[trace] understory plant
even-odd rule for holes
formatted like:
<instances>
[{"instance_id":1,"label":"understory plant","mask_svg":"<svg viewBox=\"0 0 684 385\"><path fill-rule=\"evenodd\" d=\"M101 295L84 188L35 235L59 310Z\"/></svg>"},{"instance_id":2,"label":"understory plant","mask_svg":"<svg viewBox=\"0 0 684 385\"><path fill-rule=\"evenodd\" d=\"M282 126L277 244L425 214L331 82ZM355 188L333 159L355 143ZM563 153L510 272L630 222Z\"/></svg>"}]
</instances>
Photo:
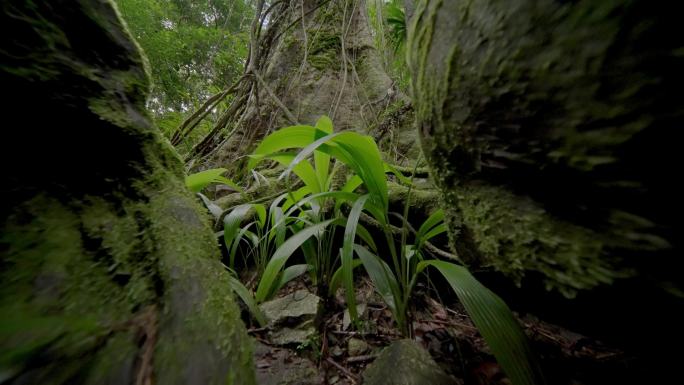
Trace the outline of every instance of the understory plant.
<instances>
[{"instance_id":1,"label":"understory plant","mask_svg":"<svg viewBox=\"0 0 684 385\"><path fill-rule=\"evenodd\" d=\"M264 159L276 160L286 168L279 177L287 181L293 173L304 183L303 187L287 193L285 215L294 234L279 247L267 263L256 293L257 300L264 300L292 274L286 274L286 261L297 249L301 249L317 283L327 280L331 284L340 279L345 290L346 304L352 320L357 320L353 273L356 266L362 265L392 313L399 329L406 335L410 335L409 306L413 289L420 275L428 268L438 271L452 288L511 380L516 385L537 384L543 381L524 334L509 308L499 297L476 280L463 265L429 258L422 248L430 238L446 231L441 210L434 213L422 224L409 245L406 219L409 202L406 202L403 227L398 231L389 221L389 203L386 172L393 172L392 168L383 162L377 146L372 138L350 131L333 133L331 120L323 116L315 126L300 125L283 128L266 137L251 156L249 167L253 168ZM353 174L339 190L331 189L334 172L330 172L330 160L344 164ZM362 216L367 216L376 223L384 237L385 247L379 249L368 231L359 222ZM344 228L342 246L337 255L331 252L332 242L331 229L337 227ZM340 266L336 275L331 273L339 258ZM343 207L350 207L347 214Z\"/></svg>"}]
</instances>

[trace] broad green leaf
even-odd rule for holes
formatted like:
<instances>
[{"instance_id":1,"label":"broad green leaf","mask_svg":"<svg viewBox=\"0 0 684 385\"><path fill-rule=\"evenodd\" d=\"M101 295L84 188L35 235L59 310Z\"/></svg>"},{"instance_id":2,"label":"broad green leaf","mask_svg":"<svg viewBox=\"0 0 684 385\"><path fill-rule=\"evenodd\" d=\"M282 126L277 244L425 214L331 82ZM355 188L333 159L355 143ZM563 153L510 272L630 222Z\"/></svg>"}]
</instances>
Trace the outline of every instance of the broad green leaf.
<instances>
[{"instance_id":1,"label":"broad green leaf","mask_svg":"<svg viewBox=\"0 0 684 385\"><path fill-rule=\"evenodd\" d=\"M277 284L277 278L288 258L308 239L326 227L333 220L328 220L304 229L288 238L274 253L267 265L257 288L256 297L257 302L261 302L265 300L272 291L273 286Z\"/></svg>"},{"instance_id":2,"label":"broad green leaf","mask_svg":"<svg viewBox=\"0 0 684 385\"><path fill-rule=\"evenodd\" d=\"M331 120L328 116L324 115L322 115L318 120L316 124L316 128L329 134L333 132L333 124Z\"/></svg>"},{"instance_id":3,"label":"broad green leaf","mask_svg":"<svg viewBox=\"0 0 684 385\"><path fill-rule=\"evenodd\" d=\"M368 136L363 136L354 132L347 131L342 133L334 139L333 143L338 145L348 156L349 160L340 159L344 162L361 177L370 195L371 201L385 212L388 207L388 194L386 177L384 171L384 164L377 146L372 138ZM384 223L386 218L375 218Z\"/></svg>"},{"instance_id":4,"label":"broad green leaf","mask_svg":"<svg viewBox=\"0 0 684 385\"><path fill-rule=\"evenodd\" d=\"M359 223L356 230L357 231L357 235L366 242L371 249L375 252L377 252L377 247L372 236L368 230L361 224Z\"/></svg>"},{"instance_id":5,"label":"broad green leaf","mask_svg":"<svg viewBox=\"0 0 684 385\"><path fill-rule=\"evenodd\" d=\"M532 385L544 383L542 373L530 348L526 337L507 305L496 295L475 279L465 267L442 261L431 260L419 262L417 270L420 272L428 266L433 266L442 274L455 292L507 375L514 385Z\"/></svg>"},{"instance_id":6,"label":"broad green leaf","mask_svg":"<svg viewBox=\"0 0 684 385\"><path fill-rule=\"evenodd\" d=\"M281 206L284 212L289 212L290 208L296 205L304 200L306 196L312 194L312 192L308 186L304 186L292 192L288 192L287 197ZM312 207L316 206L317 207L319 206L316 201L316 199L306 200ZM304 205L299 205L296 207L303 208Z\"/></svg>"},{"instance_id":7,"label":"broad green leaf","mask_svg":"<svg viewBox=\"0 0 684 385\"><path fill-rule=\"evenodd\" d=\"M314 151L314 164L321 189L321 191L326 191L328 187L327 184L329 177L330 155L320 151ZM316 128L329 134L333 134L333 124L329 117L322 115L316 123Z\"/></svg>"},{"instance_id":8,"label":"broad green leaf","mask_svg":"<svg viewBox=\"0 0 684 385\"><path fill-rule=\"evenodd\" d=\"M262 311L257 305L253 296L250 290L245 287L238 279L231 274L228 274L229 284L231 288L245 304L253 316L261 327L263 327L267 325L266 319Z\"/></svg>"},{"instance_id":9,"label":"broad green leaf","mask_svg":"<svg viewBox=\"0 0 684 385\"><path fill-rule=\"evenodd\" d=\"M286 212L288 216L292 214L295 210L299 209L303 209L303 207L313 201L325 198L333 198L339 201L344 201L353 202L360 196L357 194L348 192L336 191L329 191L310 195L298 201L290 208Z\"/></svg>"},{"instance_id":10,"label":"broad green leaf","mask_svg":"<svg viewBox=\"0 0 684 385\"><path fill-rule=\"evenodd\" d=\"M261 159L270 154L273 154L285 149L294 148L301 148L305 147L314 141L327 135L327 133L314 127L306 125L298 125L283 128L272 133L263 139L250 157L248 164L248 169L253 169Z\"/></svg>"},{"instance_id":11,"label":"broad green leaf","mask_svg":"<svg viewBox=\"0 0 684 385\"><path fill-rule=\"evenodd\" d=\"M429 231L421 238L421 242L424 242L429 240L434 237L447 231L447 228L445 223L440 223Z\"/></svg>"},{"instance_id":12,"label":"broad green leaf","mask_svg":"<svg viewBox=\"0 0 684 385\"><path fill-rule=\"evenodd\" d=\"M342 133L334 133L328 135L313 142L302 149L295 157L283 173L279 176L279 180L288 178L290 173L301 163L310 163L306 159L320 147L329 142ZM317 192L321 191L324 186L327 175L327 169L326 174L322 176L318 174L314 173L314 176L317 182L318 186ZM311 168L312 172L313 168Z\"/></svg>"},{"instance_id":13,"label":"broad green leaf","mask_svg":"<svg viewBox=\"0 0 684 385\"><path fill-rule=\"evenodd\" d=\"M313 193L317 193L323 191L316 172L308 161L298 161L298 163L293 163L296 159L296 155L289 153L268 154L267 158L275 160L289 168L280 176L285 175L285 172L293 171L305 184L311 191Z\"/></svg>"},{"instance_id":14,"label":"broad green leaf","mask_svg":"<svg viewBox=\"0 0 684 385\"><path fill-rule=\"evenodd\" d=\"M369 251L365 248L359 245L355 245L354 249L362 262L366 271L374 284L376 290L381 296L397 319L397 304L401 299L401 292L397 281L389 266L377 256Z\"/></svg>"},{"instance_id":15,"label":"broad green leaf","mask_svg":"<svg viewBox=\"0 0 684 385\"><path fill-rule=\"evenodd\" d=\"M346 297L346 303L351 319L355 322L358 317L356 310L355 295L353 285L353 269L352 265L353 255L353 248L356 234L357 226L360 216L366 202L371 197L367 194L360 197L355 201L349 214L344 234L341 258L342 271Z\"/></svg>"},{"instance_id":16,"label":"broad green leaf","mask_svg":"<svg viewBox=\"0 0 684 385\"><path fill-rule=\"evenodd\" d=\"M357 175L354 175L348 180L342 188L341 191L353 192L359 186L363 184L363 180Z\"/></svg>"},{"instance_id":17,"label":"broad green leaf","mask_svg":"<svg viewBox=\"0 0 684 385\"><path fill-rule=\"evenodd\" d=\"M223 183L233 188L238 191L242 191L240 187L228 178L222 176L220 175L228 170L224 168L217 168L203 171L189 175L185 178L185 184L191 191L197 193L207 186L212 183Z\"/></svg>"}]
</instances>

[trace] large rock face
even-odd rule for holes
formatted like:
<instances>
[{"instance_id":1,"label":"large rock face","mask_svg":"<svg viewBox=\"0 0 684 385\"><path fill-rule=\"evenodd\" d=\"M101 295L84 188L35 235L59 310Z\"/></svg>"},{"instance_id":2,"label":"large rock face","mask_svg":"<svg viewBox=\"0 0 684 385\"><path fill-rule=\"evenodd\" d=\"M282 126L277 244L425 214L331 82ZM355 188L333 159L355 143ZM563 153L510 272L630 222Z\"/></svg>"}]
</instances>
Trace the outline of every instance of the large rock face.
<instances>
[{"instance_id":1,"label":"large rock face","mask_svg":"<svg viewBox=\"0 0 684 385\"><path fill-rule=\"evenodd\" d=\"M628 275L638 269L662 282L674 281L681 265L674 253L681 245L681 184L674 182L671 167L678 163L678 132L684 122L682 98L684 56L677 31L678 18L662 7L655 7L645 1L477 1L423 1L418 4L408 42L417 120L424 150L450 210L448 217L454 247L472 265L491 265L517 282L530 273L542 278L547 287L569 296Z\"/></svg>"},{"instance_id":2,"label":"large rock face","mask_svg":"<svg viewBox=\"0 0 684 385\"><path fill-rule=\"evenodd\" d=\"M0 190L1 207L0 240L0 383L183 384L254 384L254 373L248 340L218 257L214 237L195 198L184 188L182 166L176 154L151 123L144 106L148 85L143 58L109 0L3 2L0 23L11 35L1 41L0 81L4 91L3 109L6 126L0 154L4 181Z\"/></svg>"}]
</instances>

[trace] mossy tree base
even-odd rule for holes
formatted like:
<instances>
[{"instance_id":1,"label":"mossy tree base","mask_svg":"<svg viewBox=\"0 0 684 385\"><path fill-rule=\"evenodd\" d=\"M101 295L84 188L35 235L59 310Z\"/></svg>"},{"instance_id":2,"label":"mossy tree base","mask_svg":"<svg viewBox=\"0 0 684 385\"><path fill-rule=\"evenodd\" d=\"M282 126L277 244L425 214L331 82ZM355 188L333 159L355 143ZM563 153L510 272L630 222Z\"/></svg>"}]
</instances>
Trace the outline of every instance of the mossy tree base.
<instances>
[{"instance_id":1,"label":"mossy tree base","mask_svg":"<svg viewBox=\"0 0 684 385\"><path fill-rule=\"evenodd\" d=\"M644 1L561 2L555 1L432 1L418 1L409 35L410 64L413 77L414 104L421 143L446 202L453 244L463 259L474 265L492 266L518 282L530 272L540 273L548 289L558 290L567 296L614 281L638 270L660 282L675 281L682 265L676 252L681 246L680 200L684 192L672 182L671 165L679 163L677 132L684 122L681 93L684 83L679 69L684 66L681 44L675 32L679 21L667 10Z\"/></svg>"},{"instance_id":2,"label":"mossy tree base","mask_svg":"<svg viewBox=\"0 0 684 385\"><path fill-rule=\"evenodd\" d=\"M254 373L250 346L223 269L218 259L217 245L202 209L184 185L181 161L150 121L144 106L148 83L144 60L109 0L85 0L73 2L3 2L1 24L13 32L13 38L3 40L0 81L11 96L5 103L7 121L18 122L6 132L1 153L5 180L0 191L2 202L0 293L0 371L8 383L81 383L104 384L144 383L177 384L254 384Z\"/></svg>"}]
</instances>

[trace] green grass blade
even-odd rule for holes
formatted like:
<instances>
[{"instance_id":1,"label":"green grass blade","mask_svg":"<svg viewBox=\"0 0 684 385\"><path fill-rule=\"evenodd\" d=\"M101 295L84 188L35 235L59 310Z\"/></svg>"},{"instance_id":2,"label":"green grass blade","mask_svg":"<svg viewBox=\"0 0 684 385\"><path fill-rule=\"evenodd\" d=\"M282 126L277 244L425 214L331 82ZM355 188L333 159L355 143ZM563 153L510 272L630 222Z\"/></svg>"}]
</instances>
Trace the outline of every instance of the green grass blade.
<instances>
[{"instance_id":1,"label":"green grass blade","mask_svg":"<svg viewBox=\"0 0 684 385\"><path fill-rule=\"evenodd\" d=\"M239 230L241 224L247 215L250 211L252 207L250 204L244 204L236 207L224 216L223 222L224 226L224 239L226 247L230 248ZM229 266L230 268L234 268L233 266Z\"/></svg>"},{"instance_id":2,"label":"green grass blade","mask_svg":"<svg viewBox=\"0 0 684 385\"><path fill-rule=\"evenodd\" d=\"M257 223L259 228L263 229L266 224L267 218L267 213L266 208L264 204L263 204L256 203L251 205L254 209L257 215L258 220Z\"/></svg>"},{"instance_id":3,"label":"green grass blade","mask_svg":"<svg viewBox=\"0 0 684 385\"><path fill-rule=\"evenodd\" d=\"M236 257L240 242L246 234L251 233L249 227L256 222L252 222L240 229L235 238L229 250L229 265L232 269L235 264L235 257ZM254 244L253 239L248 239L249 242L250 240L253 246Z\"/></svg>"},{"instance_id":4,"label":"green grass blade","mask_svg":"<svg viewBox=\"0 0 684 385\"><path fill-rule=\"evenodd\" d=\"M353 254L353 247L355 240L357 225L362 211L366 202L371 196L367 194L358 198L354 203L348 217L343 239L343 244L341 258L342 271L347 305L351 320L355 322L358 317L356 310L355 295L353 285L353 270L352 266Z\"/></svg>"},{"instance_id":5,"label":"green grass blade","mask_svg":"<svg viewBox=\"0 0 684 385\"><path fill-rule=\"evenodd\" d=\"M261 302L267 299L272 290L273 286L277 284L277 278L288 258L309 238L325 228L333 220L328 220L304 229L288 238L274 253L267 265L257 288L256 297L257 302Z\"/></svg>"},{"instance_id":6,"label":"green grass blade","mask_svg":"<svg viewBox=\"0 0 684 385\"><path fill-rule=\"evenodd\" d=\"M476 280L465 267L443 261L431 260L419 263L417 271L421 271L428 266L433 266L444 276L461 301L476 326L484 338L503 369L514 385L534 385L544 383L542 373L530 348L526 337L507 305L499 297Z\"/></svg>"},{"instance_id":7,"label":"green grass blade","mask_svg":"<svg viewBox=\"0 0 684 385\"><path fill-rule=\"evenodd\" d=\"M424 242L429 240L434 237L447 231L447 228L445 223L440 223L425 234L421 237L421 242Z\"/></svg>"}]
</instances>

